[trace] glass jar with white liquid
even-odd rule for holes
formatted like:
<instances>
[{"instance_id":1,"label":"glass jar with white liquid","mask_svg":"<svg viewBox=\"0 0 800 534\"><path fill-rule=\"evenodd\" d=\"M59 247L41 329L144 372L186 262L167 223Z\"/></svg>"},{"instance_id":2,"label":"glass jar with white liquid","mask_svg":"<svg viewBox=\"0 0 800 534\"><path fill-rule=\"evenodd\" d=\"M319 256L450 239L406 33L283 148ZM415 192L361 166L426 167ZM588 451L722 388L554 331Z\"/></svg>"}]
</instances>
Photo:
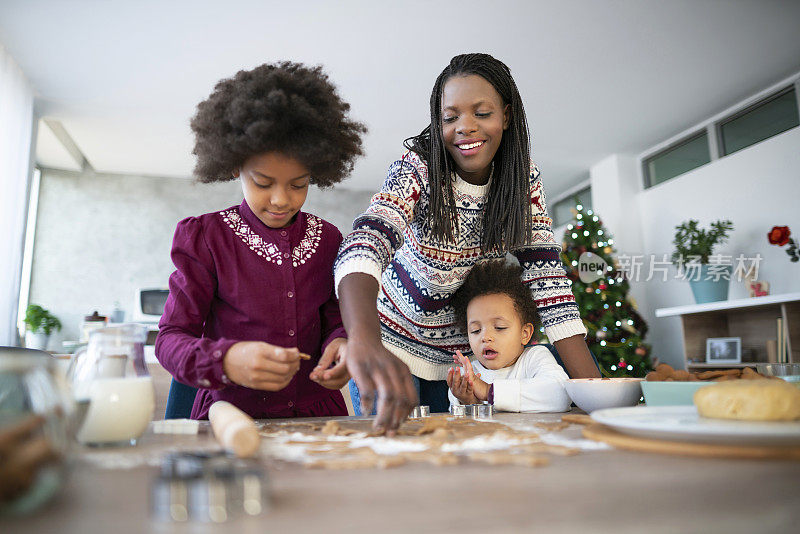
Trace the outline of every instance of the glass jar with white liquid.
<instances>
[{"instance_id":1,"label":"glass jar with white liquid","mask_svg":"<svg viewBox=\"0 0 800 534\"><path fill-rule=\"evenodd\" d=\"M75 402L85 407L86 415L76 437L79 442L90 445L133 445L146 429L153 416L155 402L153 384L144 360L144 346L147 334L147 327L135 324L124 324L95 330L90 334L88 346L74 355L69 372Z\"/></svg>"}]
</instances>

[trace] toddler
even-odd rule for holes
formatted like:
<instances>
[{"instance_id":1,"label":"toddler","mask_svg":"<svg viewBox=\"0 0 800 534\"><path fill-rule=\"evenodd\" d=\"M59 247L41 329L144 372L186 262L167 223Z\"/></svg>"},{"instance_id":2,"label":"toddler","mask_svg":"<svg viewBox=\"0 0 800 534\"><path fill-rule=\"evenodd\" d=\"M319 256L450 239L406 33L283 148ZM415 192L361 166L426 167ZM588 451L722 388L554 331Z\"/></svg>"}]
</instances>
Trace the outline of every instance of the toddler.
<instances>
[{"instance_id":1,"label":"toddler","mask_svg":"<svg viewBox=\"0 0 800 534\"><path fill-rule=\"evenodd\" d=\"M536 307L529 290L521 281L522 268L499 259L476 264L461 287L455 292L452 300L458 325L466 329L470 346L476 360L472 362L458 350L453 358L460 367L449 368L447 380L451 405L480 403L486 400L499 411L518 412L563 412L569 409L571 402L564 386L568 376L546 347L539 345L527 346L534 332L536 320Z\"/></svg>"}]
</instances>

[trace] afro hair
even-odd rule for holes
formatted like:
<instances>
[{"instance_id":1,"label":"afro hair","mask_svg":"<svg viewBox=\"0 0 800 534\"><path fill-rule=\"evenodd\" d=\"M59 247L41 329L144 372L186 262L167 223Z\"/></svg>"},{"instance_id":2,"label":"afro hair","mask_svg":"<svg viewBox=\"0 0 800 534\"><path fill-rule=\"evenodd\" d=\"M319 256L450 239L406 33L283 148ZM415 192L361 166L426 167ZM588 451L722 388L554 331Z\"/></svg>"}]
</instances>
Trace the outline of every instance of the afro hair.
<instances>
[{"instance_id":1,"label":"afro hair","mask_svg":"<svg viewBox=\"0 0 800 534\"><path fill-rule=\"evenodd\" d=\"M355 159L363 154L361 137L367 130L363 124L348 118L349 104L342 100L320 66L308 67L300 63L281 62L259 66L249 71L241 70L233 77L219 81L211 95L197 106L197 111L190 124L196 138L193 153L198 158L194 172L200 182L230 181L234 179L233 172L252 156L273 151L295 159L307 167L311 174L311 183L321 187L327 187L339 182L352 172Z\"/></svg>"},{"instance_id":2,"label":"afro hair","mask_svg":"<svg viewBox=\"0 0 800 534\"><path fill-rule=\"evenodd\" d=\"M477 297L486 295L501 294L506 295L513 301L514 307L521 320L522 324L530 323L535 325L539 322L535 304L530 291L521 281L522 269L519 265L510 264L502 260L491 260L476 264L466 278L463 284L453 295L451 302L455 310L456 323L463 331L467 331L467 309L470 302Z\"/></svg>"}]
</instances>

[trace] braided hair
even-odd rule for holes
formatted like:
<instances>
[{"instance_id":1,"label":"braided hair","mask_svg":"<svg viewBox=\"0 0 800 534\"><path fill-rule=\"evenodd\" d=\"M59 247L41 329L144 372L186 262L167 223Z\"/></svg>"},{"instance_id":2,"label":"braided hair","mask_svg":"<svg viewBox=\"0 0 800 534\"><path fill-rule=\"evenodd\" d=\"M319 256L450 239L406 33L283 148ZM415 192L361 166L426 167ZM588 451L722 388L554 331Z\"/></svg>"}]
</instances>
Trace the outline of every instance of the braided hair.
<instances>
[{"instance_id":1,"label":"braided hair","mask_svg":"<svg viewBox=\"0 0 800 534\"><path fill-rule=\"evenodd\" d=\"M487 54L473 53L455 56L437 78L432 91L430 102L431 123L418 135L405 139L404 146L418 155L427 163L430 187L430 207L429 216L433 237L442 241L454 242L458 234L457 214L451 179L455 164L444 145L442 130L442 98L444 86L449 79L456 76L478 75L490 83L501 97L504 105L510 105L511 119L495 155L493 176L483 217L482 248L484 252L513 250L529 243L531 238L530 175L530 139L523 103L509 68L502 62Z\"/></svg>"}]
</instances>

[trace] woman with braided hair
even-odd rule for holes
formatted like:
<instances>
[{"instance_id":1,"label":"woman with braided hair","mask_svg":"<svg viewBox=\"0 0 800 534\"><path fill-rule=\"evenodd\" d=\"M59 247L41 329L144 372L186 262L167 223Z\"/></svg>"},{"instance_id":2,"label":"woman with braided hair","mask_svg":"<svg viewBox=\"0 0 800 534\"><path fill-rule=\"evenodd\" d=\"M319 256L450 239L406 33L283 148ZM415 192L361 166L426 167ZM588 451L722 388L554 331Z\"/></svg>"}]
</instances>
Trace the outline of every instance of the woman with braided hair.
<instances>
[{"instance_id":1,"label":"woman with braided hair","mask_svg":"<svg viewBox=\"0 0 800 534\"><path fill-rule=\"evenodd\" d=\"M405 140L406 153L390 167L382 189L374 196L366 212L355 220L353 231L344 239L335 264L335 285L348 338L344 364L356 383L350 382L355 404L368 414L378 398L376 426L393 432L417 402L430 406L432 412L448 410L446 378L456 350L471 355L468 339L455 321L451 298L477 261L514 255L523 269L522 280L531 291L549 340L553 341L572 377L600 376L584 341L585 330L560 259L560 248L553 237L538 168L531 162L529 134L521 97L507 65L487 54L465 54L454 57L435 82L430 101L431 123L418 135Z\"/></svg>"}]
</instances>

